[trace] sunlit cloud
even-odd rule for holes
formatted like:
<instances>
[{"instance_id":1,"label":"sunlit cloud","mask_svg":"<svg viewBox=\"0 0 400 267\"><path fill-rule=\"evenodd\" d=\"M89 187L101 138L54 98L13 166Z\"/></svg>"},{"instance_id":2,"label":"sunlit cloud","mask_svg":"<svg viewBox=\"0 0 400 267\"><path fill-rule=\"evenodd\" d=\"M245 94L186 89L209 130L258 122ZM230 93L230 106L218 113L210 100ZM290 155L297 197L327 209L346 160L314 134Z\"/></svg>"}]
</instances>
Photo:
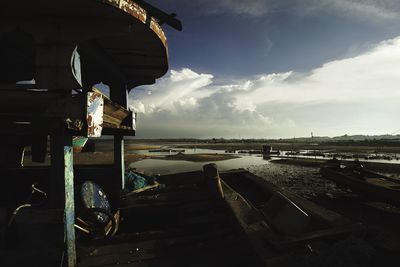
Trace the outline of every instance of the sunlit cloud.
<instances>
[{"instance_id":1,"label":"sunlit cloud","mask_svg":"<svg viewBox=\"0 0 400 267\"><path fill-rule=\"evenodd\" d=\"M328 62L308 73L285 72L259 75L237 82L227 81L214 84L214 75L198 73L189 69L173 70L155 85L142 88L130 96L130 104L139 112L138 121L138 137L289 137L305 135L312 131L320 135L361 134L379 134L388 133L399 128L398 116L400 107L396 102L400 97L400 37L379 44L365 53L350 58Z\"/></svg>"}]
</instances>

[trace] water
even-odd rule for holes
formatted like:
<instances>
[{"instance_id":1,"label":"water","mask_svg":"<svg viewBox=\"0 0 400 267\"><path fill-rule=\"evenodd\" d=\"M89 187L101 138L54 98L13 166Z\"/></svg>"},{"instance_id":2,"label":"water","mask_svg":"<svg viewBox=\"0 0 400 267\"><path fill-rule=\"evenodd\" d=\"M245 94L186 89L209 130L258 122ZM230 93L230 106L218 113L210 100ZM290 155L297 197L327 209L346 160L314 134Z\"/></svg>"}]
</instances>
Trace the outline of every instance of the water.
<instances>
[{"instance_id":1,"label":"water","mask_svg":"<svg viewBox=\"0 0 400 267\"><path fill-rule=\"evenodd\" d=\"M268 164L270 163L268 161L263 159L261 155L237 154L240 158L219 161L215 162L214 161L204 162L194 162L179 160L148 159L146 159L130 163L129 166L150 175L178 173L183 172L194 171L201 170L203 165L214 162L220 170L226 170L242 168L250 168L253 166L258 166ZM226 154L224 150L218 150L198 148L186 148L164 147L165 149L184 150L183 154ZM147 150L130 150L126 153L133 154L137 154L153 156L165 156L178 154L178 152L150 152ZM328 159L330 157L311 156L295 155L297 156L283 156L285 157ZM400 160L364 160L371 162L400 163ZM350 161L355 159L346 159ZM286 151L282 151L284 155Z\"/></svg>"},{"instance_id":2,"label":"water","mask_svg":"<svg viewBox=\"0 0 400 267\"><path fill-rule=\"evenodd\" d=\"M180 150L184 150L183 154L225 154L225 151L223 150L202 149L198 148L164 148L167 149ZM178 152L149 152L149 150L131 150L126 153L133 154L147 155L158 156L176 155Z\"/></svg>"},{"instance_id":3,"label":"water","mask_svg":"<svg viewBox=\"0 0 400 267\"><path fill-rule=\"evenodd\" d=\"M270 163L266 160L265 160L260 156L250 155L246 155L239 158L225 160L214 162L215 161L205 162L194 162L179 160L148 159L130 163L129 166L131 168L135 168L139 171L142 171L147 174L154 175L161 174L159 175L168 174L202 170L203 165L210 163L216 163L220 171L226 170L242 168L247 168L251 166L258 166L268 164ZM202 149L202 152L197 153L204 153ZM216 151L212 150L215 154Z\"/></svg>"},{"instance_id":4,"label":"water","mask_svg":"<svg viewBox=\"0 0 400 267\"><path fill-rule=\"evenodd\" d=\"M318 156L298 155L285 155L285 151L281 154L285 156L280 156L283 158L295 158L314 159L325 159L325 160L334 158L331 156L324 156L326 157ZM382 163L396 164L400 164L400 159L393 159L389 160L383 159L368 159L360 158L359 161L371 162ZM348 161L354 161L358 159L354 158L346 158L348 159L343 159L341 160ZM339 159L341 159L340 155L338 158Z\"/></svg>"}]
</instances>

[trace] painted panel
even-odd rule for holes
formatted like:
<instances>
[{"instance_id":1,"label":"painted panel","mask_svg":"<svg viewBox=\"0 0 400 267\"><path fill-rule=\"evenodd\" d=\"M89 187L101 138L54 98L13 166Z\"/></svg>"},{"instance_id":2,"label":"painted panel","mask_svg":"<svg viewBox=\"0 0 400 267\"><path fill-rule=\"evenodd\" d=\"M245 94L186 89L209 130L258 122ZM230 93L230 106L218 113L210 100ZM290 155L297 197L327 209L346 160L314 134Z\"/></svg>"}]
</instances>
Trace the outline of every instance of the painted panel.
<instances>
[{"instance_id":1,"label":"painted panel","mask_svg":"<svg viewBox=\"0 0 400 267\"><path fill-rule=\"evenodd\" d=\"M87 99L87 114L86 116L88 128L87 137L100 137L102 132L103 117L104 109L104 100L102 94L98 92L88 92Z\"/></svg>"}]
</instances>

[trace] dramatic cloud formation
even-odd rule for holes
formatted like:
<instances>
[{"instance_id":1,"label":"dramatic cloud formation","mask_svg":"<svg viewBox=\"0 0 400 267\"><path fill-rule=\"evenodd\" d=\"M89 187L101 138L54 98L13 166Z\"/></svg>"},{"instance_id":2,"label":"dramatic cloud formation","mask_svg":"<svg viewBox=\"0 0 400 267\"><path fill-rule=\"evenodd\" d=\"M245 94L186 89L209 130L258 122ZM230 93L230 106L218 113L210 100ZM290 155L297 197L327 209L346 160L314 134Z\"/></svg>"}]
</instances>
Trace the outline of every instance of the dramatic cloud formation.
<instances>
[{"instance_id":1,"label":"dramatic cloud formation","mask_svg":"<svg viewBox=\"0 0 400 267\"><path fill-rule=\"evenodd\" d=\"M138 137L257 137L288 137L309 135L311 131L318 135L365 134L380 134L389 133L399 128L398 116L400 107L396 102L400 97L400 37L381 43L366 53L351 58L329 62L308 73L297 73L293 72L266 74L239 81L214 82L214 75L197 73L191 69L173 70L155 85L141 88L130 95L130 103L138 113Z\"/></svg>"}]
</instances>

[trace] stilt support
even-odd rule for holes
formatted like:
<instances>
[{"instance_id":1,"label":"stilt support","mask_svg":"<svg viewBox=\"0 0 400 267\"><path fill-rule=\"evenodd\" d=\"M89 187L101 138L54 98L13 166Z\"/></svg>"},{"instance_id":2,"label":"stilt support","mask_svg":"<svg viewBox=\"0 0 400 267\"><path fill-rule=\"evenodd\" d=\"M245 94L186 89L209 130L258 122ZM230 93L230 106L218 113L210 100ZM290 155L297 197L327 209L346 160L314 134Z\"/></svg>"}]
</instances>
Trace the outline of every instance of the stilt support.
<instances>
[{"instance_id":1,"label":"stilt support","mask_svg":"<svg viewBox=\"0 0 400 267\"><path fill-rule=\"evenodd\" d=\"M75 235L75 231L74 227L75 217L74 192L74 186L73 163L73 151L72 146L64 146L64 150L65 182L65 227L65 231L67 251L67 255L68 267L76 267L76 256Z\"/></svg>"},{"instance_id":2,"label":"stilt support","mask_svg":"<svg viewBox=\"0 0 400 267\"><path fill-rule=\"evenodd\" d=\"M114 168L116 169L117 175L120 179L120 183L118 186L118 190L124 189L125 185L125 173L124 152L124 140L123 136L119 135L115 135L117 136L114 136Z\"/></svg>"}]
</instances>

